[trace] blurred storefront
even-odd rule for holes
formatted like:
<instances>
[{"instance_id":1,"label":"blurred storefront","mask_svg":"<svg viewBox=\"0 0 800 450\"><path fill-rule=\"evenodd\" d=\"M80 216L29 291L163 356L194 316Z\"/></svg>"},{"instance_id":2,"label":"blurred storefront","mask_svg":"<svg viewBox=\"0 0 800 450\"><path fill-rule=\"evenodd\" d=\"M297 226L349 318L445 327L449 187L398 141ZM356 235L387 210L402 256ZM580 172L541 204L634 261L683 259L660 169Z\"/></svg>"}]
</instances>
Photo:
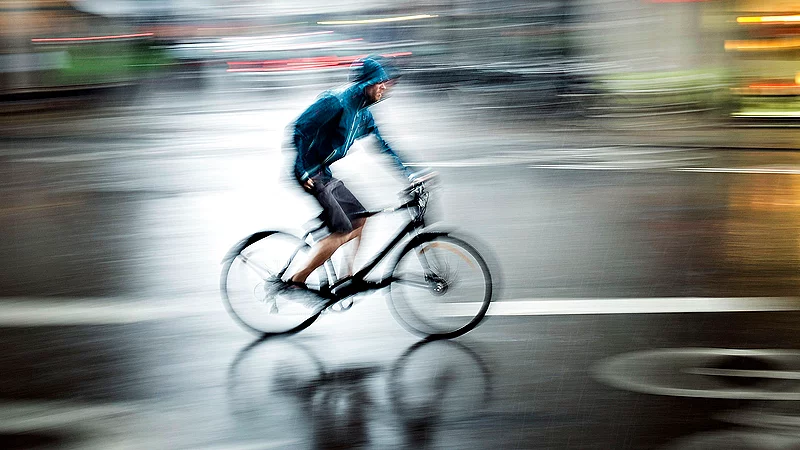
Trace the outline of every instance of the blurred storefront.
<instances>
[{"instance_id":1,"label":"blurred storefront","mask_svg":"<svg viewBox=\"0 0 800 450\"><path fill-rule=\"evenodd\" d=\"M800 54L800 0L739 0L731 4L731 32L724 44L737 77L733 91L737 94L739 101L735 116L749 118L791 119L800 118L800 66L797 59Z\"/></svg>"},{"instance_id":2,"label":"blurred storefront","mask_svg":"<svg viewBox=\"0 0 800 450\"><path fill-rule=\"evenodd\" d=\"M214 63L219 73L234 72L238 78L276 80L275 60L291 67L290 83L302 67L311 71L344 69L354 58L369 53L403 55L397 60L408 68L418 69L416 80L427 83L461 83L483 78L492 83L534 77L555 66L571 73L579 69L600 81L606 90L634 97L633 106L681 105L687 112L710 107L738 116L799 117L800 69L796 61L800 43L800 0L504 0L407 0L396 2L385 0L330 2L307 0L292 3L249 0L80 0L8 0L0 3L0 94L102 86L133 82L156 66Z\"/></svg>"},{"instance_id":3,"label":"blurred storefront","mask_svg":"<svg viewBox=\"0 0 800 450\"><path fill-rule=\"evenodd\" d=\"M147 44L151 34L138 31L128 20L100 15L78 9L70 1L52 0L11 0L0 3L0 95L22 97L44 91L64 91L117 85L134 81L153 56Z\"/></svg>"}]
</instances>

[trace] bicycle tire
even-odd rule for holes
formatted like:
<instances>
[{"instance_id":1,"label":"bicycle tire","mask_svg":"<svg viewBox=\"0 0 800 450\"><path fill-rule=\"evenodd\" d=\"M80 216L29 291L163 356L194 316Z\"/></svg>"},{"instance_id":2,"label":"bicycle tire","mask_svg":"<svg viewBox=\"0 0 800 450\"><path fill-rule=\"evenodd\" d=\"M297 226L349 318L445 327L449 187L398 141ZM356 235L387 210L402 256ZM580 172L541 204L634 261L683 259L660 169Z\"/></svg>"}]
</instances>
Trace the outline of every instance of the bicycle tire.
<instances>
[{"instance_id":1,"label":"bicycle tire","mask_svg":"<svg viewBox=\"0 0 800 450\"><path fill-rule=\"evenodd\" d=\"M493 291L492 277L485 260L475 248L458 238L442 233L430 233L417 236L402 250L392 270L393 281L390 285L388 303L391 313L400 324L412 333L431 339L448 339L460 336L475 328L485 316L492 299ZM460 273L466 266L470 273L463 278ZM431 300L442 299L450 294L446 302L435 302ZM427 291L428 295L426 300L419 300ZM448 257L459 258L454 260L444 260ZM474 299L466 299L468 293ZM458 260L466 262L463 266ZM427 263L429 270L423 268Z\"/></svg>"},{"instance_id":2,"label":"bicycle tire","mask_svg":"<svg viewBox=\"0 0 800 450\"><path fill-rule=\"evenodd\" d=\"M288 274L297 269L304 258L297 258L298 254L310 252L310 246L296 236L278 231L267 231L254 234L232 248L223 263L220 282L221 295L226 309L235 322L247 330L261 336L269 336L296 333L310 326L320 315L324 301L311 293L282 291L278 280L283 268ZM308 280L309 284L327 284L327 276L324 269L317 269Z\"/></svg>"}]
</instances>

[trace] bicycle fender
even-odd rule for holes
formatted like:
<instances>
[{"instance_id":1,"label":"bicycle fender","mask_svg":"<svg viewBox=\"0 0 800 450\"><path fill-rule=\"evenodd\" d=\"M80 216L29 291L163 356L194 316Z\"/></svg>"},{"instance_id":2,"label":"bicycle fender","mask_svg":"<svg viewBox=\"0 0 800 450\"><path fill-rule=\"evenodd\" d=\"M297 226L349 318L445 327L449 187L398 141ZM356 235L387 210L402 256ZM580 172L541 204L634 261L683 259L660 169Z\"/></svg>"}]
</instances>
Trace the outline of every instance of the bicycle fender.
<instances>
[{"instance_id":1,"label":"bicycle fender","mask_svg":"<svg viewBox=\"0 0 800 450\"><path fill-rule=\"evenodd\" d=\"M500 292L502 275L500 266L497 258L493 251L479 239L474 236L451 230L427 230L417 235L407 242L403 249L398 255L393 264L396 265L402 255L407 251L419 244L433 238L443 236L450 236L463 241L477 251L490 269L492 275L493 289L496 292Z\"/></svg>"},{"instance_id":2,"label":"bicycle fender","mask_svg":"<svg viewBox=\"0 0 800 450\"><path fill-rule=\"evenodd\" d=\"M271 230L269 231L261 231L254 233L247 237L241 240L230 249L226 254L220 263L225 263L233 259L245 248L253 243L258 241L271 235L280 232L276 230Z\"/></svg>"},{"instance_id":3,"label":"bicycle fender","mask_svg":"<svg viewBox=\"0 0 800 450\"><path fill-rule=\"evenodd\" d=\"M420 233L415 236L409 241L406 244L398 255L401 255L412 248L421 243L429 240L433 238L442 236L446 236L452 233L448 231L426 231Z\"/></svg>"}]
</instances>

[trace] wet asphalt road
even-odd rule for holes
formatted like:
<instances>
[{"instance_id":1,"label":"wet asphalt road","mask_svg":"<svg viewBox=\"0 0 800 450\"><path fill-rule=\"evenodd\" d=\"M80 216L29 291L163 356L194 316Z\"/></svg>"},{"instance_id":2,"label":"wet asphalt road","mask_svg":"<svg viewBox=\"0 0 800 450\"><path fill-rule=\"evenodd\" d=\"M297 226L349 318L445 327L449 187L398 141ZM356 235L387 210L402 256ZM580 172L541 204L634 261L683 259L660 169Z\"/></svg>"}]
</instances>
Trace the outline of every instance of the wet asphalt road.
<instances>
[{"instance_id":1,"label":"wet asphalt road","mask_svg":"<svg viewBox=\"0 0 800 450\"><path fill-rule=\"evenodd\" d=\"M443 228L454 228L489 252L502 282L497 301L520 305L565 300L556 307L513 315L500 312L457 342L420 343L392 320L379 294L367 297L344 315L327 315L298 336L256 342L227 317L217 295L219 261L229 246L248 233L262 228L296 228L315 213L312 201L280 179L285 157L280 151L281 129L315 93L250 93L239 88L202 91L167 89L144 91L131 103L3 118L0 271L3 360L0 382L0 447L19 448L796 448L793 392L797 391L795 355L772 356L762 349L795 349L799 252L797 159L795 154L612 145L608 135L570 133L486 116L407 89L375 109L386 136L414 163L442 173L435 211ZM334 170L370 208L392 202L402 183L366 142ZM699 306L738 296L747 312L655 312L679 301ZM388 217L371 221L364 244L367 254L394 231L402 218ZM611 358L637 351L681 348L751 349L755 352L704 350L690 358L674 349L627 364ZM614 300L629 298L651 314L608 313ZM776 299L785 311L767 312Z\"/></svg>"}]
</instances>

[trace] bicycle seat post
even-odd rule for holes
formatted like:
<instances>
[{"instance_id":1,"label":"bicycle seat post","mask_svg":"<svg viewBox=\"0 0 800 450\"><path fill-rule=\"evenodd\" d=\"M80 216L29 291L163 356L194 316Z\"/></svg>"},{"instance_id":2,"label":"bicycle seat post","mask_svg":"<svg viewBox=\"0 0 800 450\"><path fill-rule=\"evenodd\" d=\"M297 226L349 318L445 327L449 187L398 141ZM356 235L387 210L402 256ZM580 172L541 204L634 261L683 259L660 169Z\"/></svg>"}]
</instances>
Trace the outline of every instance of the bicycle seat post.
<instances>
[{"instance_id":1,"label":"bicycle seat post","mask_svg":"<svg viewBox=\"0 0 800 450\"><path fill-rule=\"evenodd\" d=\"M315 243L318 240L315 236L315 234L326 227L325 223L320 216L315 218L308 221L303 227L306 230L302 237L302 241L308 242L308 238L311 237ZM319 223L314 223L315 221L319 221Z\"/></svg>"}]
</instances>

